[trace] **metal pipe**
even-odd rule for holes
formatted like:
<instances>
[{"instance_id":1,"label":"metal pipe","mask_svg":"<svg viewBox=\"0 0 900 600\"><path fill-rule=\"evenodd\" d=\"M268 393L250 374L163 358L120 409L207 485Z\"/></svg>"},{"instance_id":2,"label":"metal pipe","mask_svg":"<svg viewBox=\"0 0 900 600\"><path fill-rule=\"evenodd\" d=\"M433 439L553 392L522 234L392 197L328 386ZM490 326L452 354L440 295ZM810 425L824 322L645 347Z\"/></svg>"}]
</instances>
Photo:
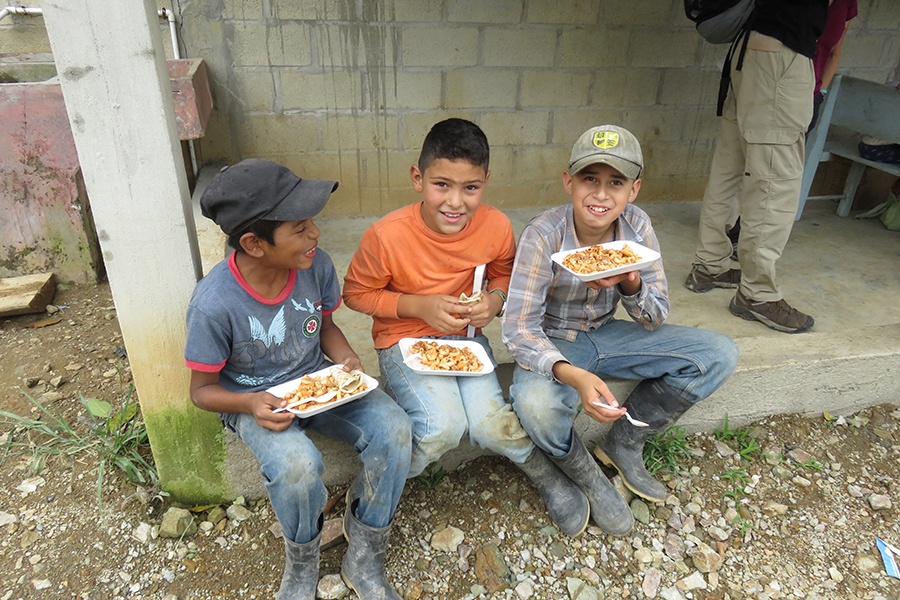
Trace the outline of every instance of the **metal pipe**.
<instances>
[{"instance_id":1,"label":"metal pipe","mask_svg":"<svg viewBox=\"0 0 900 600\"><path fill-rule=\"evenodd\" d=\"M157 11L159 16L159 17L167 20L169 26L170 36L174 59L181 59L176 31L176 21L177 17L172 9L162 8Z\"/></svg>"},{"instance_id":2,"label":"metal pipe","mask_svg":"<svg viewBox=\"0 0 900 600\"><path fill-rule=\"evenodd\" d=\"M41 8L10 6L5 6L0 12L0 22L7 16L11 14L38 16L44 14Z\"/></svg>"}]
</instances>

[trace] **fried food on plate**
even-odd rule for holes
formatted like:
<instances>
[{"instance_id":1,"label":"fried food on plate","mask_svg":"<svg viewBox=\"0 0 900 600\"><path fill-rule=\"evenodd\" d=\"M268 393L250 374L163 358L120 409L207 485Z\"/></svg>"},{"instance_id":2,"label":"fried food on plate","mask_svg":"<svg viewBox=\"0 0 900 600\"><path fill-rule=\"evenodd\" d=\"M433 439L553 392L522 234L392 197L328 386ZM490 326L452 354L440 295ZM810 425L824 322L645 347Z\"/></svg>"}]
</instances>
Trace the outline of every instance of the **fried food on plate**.
<instances>
[{"instance_id":1,"label":"fried food on plate","mask_svg":"<svg viewBox=\"0 0 900 600\"><path fill-rule=\"evenodd\" d=\"M447 344L443 344L436 342L420 340L416 342L410 347L409 351L418 355L423 366L436 370L471 372L479 372L483 370L484 365L469 348L461 348Z\"/></svg>"},{"instance_id":2,"label":"fried food on plate","mask_svg":"<svg viewBox=\"0 0 900 600\"><path fill-rule=\"evenodd\" d=\"M338 368L323 376L315 376L307 375L302 377L297 388L283 397L287 401L290 408L301 411L308 409L314 406L339 401L349 396L368 390L367 386L362 377L361 373L356 372L348 373ZM295 404L303 399L310 399L309 401ZM323 396L328 396L320 401L316 399Z\"/></svg>"},{"instance_id":3,"label":"fried food on plate","mask_svg":"<svg viewBox=\"0 0 900 600\"><path fill-rule=\"evenodd\" d=\"M604 271L638 262L640 258L626 243L620 250L604 248L599 245L590 247L568 255L563 261L564 266L577 273L588 274Z\"/></svg>"}]
</instances>

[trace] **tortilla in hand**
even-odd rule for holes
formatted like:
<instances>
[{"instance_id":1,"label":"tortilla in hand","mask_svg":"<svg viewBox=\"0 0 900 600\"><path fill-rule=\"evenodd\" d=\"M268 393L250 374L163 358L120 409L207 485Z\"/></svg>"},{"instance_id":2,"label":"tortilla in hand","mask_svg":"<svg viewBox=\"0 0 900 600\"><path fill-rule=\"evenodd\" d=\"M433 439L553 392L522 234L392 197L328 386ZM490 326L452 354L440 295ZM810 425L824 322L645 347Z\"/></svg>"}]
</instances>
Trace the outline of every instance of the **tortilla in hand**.
<instances>
[{"instance_id":1,"label":"tortilla in hand","mask_svg":"<svg viewBox=\"0 0 900 600\"><path fill-rule=\"evenodd\" d=\"M468 296L464 293L461 294L458 301L458 304L468 306L473 305L477 303L481 300L482 296L482 291L476 291L470 296Z\"/></svg>"}]
</instances>

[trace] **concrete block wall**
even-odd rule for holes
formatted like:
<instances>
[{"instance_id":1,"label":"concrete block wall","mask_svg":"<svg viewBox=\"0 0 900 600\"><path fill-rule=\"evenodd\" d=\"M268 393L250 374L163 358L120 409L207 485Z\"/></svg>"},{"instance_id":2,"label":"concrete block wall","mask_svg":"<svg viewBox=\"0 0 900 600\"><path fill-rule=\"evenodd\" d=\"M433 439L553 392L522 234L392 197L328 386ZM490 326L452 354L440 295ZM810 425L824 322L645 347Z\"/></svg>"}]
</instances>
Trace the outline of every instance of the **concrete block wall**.
<instances>
[{"instance_id":1,"label":"concrete block wall","mask_svg":"<svg viewBox=\"0 0 900 600\"><path fill-rule=\"evenodd\" d=\"M202 159L233 161L256 155L282 162L304 176L339 179L342 185L326 209L327 216L381 215L414 199L407 175L430 125L451 115L472 119L484 128L492 145L492 172L488 201L501 207L542 206L562 200L559 179L573 141L586 127L612 121L631 129L642 141L647 166L641 200L699 198L706 181L717 123L714 108L721 64L728 47L704 42L685 18L681 0L496 0L202 0L184 5L181 33L189 56L203 56L210 67L217 107L207 135L200 143ZM842 71L883 83L897 77L900 57L900 4L894 0L860 0L860 16L853 22L844 45Z\"/></svg>"}]
</instances>

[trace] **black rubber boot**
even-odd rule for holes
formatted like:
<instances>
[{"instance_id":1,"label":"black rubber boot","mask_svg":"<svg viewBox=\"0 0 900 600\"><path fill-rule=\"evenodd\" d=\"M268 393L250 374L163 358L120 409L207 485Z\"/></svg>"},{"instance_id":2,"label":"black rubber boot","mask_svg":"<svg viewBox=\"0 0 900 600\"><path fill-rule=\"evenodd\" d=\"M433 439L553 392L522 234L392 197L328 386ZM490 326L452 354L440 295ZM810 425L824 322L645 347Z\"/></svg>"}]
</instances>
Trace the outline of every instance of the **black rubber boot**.
<instances>
[{"instance_id":1,"label":"black rubber boot","mask_svg":"<svg viewBox=\"0 0 900 600\"><path fill-rule=\"evenodd\" d=\"M285 536L285 568L280 587L276 595L276 600L315 600L318 581L320 550L321 528L321 517L319 532L313 540L301 544L290 541Z\"/></svg>"},{"instance_id":2,"label":"black rubber boot","mask_svg":"<svg viewBox=\"0 0 900 600\"><path fill-rule=\"evenodd\" d=\"M633 528L634 520L629 507L595 461L573 429L571 433L571 446L567 455L561 458L549 457L585 493L589 501L591 518L597 526L609 534L620 536L629 533Z\"/></svg>"},{"instance_id":3,"label":"black rubber boot","mask_svg":"<svg viewBox=\"0 0 900 600\"><path fill-rule=\"evenodd\" d=\"M341 576L345 584L351 589L355 591L361 600L402 600L385 578L384 568L386 549L390 532L390 525L383 528L374 528L361 523L355 516L354 512L358 501L347 504L343 524L344 537L348 540L348 548L344 556L341 567Z\"/></svg>"},{"instance_id":4,"label":"black rubber boot","mask_svg":"<svg viewBox=\"0 0 900 600\"><path fill-rule=\"evenodd\" d=\"M545 453L536 447L526 461L517 465L529 478L537 489L551 518L560 530L572 537L577 537L585 530L590 516L590 506L586 495L568 476L555 466Z\"/></svg>"},{"instance_id":5,"label":"black rubber boot","mask_svg":"<svg viewBox=\"0 0 900 600\"><path fill-rule=\"evenodd\" d=\"M643 450L645 442L670 426L693 405L676 393L660 379L643 380L632 392L624 404L633 418L648 423L648 427L636 427L623 418L617 419L606 435L594 449L594 453L603 464L614 467L621 475L626 486L639 497L655 502L663 502L667 495L666 488L647 471L643 458Z\"/></svg>"}]
</instances>

